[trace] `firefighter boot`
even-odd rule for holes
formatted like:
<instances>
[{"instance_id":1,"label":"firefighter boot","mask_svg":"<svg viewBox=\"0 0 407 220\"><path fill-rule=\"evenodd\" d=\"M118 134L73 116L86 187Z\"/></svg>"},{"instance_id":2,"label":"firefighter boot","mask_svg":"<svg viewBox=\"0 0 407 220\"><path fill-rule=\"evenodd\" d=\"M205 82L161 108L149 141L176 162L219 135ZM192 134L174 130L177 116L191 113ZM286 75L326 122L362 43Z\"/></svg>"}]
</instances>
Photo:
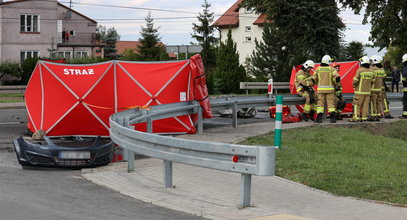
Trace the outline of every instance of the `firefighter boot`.
<instances>
[{"instance_id":1,"label":"firefighter boot","mask_svg":"<svg viewBox=\"0 0 407 220\"><path fill-rule=\"evenodd\" d=\"M385 115L384 118L387 119L393 119L394 117L389 114L387 115Z\"/></svg>"},{"instance_id":2,"label":"firefighter boot","mask_svg":"<svg viewBox=\"0 0 407 220\"><path fill-rule=\"evenodd\" d=\"M323 114L322 113L318 113L317 116L316 120L313 122L318 123L322 123L322 118Z\"/></svg>"},{"instance_id":3,"label":"firefighter boot","mask_svg":"<svg viewBox=\"0 0 407 220\"><path fill-rule=\"evenodd\" d=\"M301 115L302 120L307 122L308 120L308 114L307 114L303 112Z\"/></svg>"},{"instance_id":4,"label":"firefighter boot","mask_svg":"<svg viewBox=\"0 0 407 220\"><path fill-rule=\"evenodd\" d=\"M336 112L330 112L330 122L332 123L336 123Z\"/></svg>"},{"instance_id":5,"label":"firefighter boot","mask_svg":"<svg viewBox=\"0 0 407 220\"><path fill-rule=\"evenodd\" d=\"M309 116L310 118L309 119L313 121L314 121L314 119L315 111L310 111Z\"/></svg>"}]
</instances>

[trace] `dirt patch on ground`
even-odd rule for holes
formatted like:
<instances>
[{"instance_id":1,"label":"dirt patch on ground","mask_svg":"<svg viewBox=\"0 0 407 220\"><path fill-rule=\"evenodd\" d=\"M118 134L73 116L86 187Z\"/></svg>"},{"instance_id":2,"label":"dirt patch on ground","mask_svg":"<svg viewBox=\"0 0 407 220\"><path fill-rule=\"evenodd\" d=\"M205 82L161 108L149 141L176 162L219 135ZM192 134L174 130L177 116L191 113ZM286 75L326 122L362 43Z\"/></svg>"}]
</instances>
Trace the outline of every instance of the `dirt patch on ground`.
<instances>
[{"instance_id":1,"label":"dirt patch on ground","mask_svg":"<svg viewBox=\"0 0 407 220\"><path fill-rule=\"evenodd\" d=\"M345 127L353 129L355 129L377 136L383 136L385 137L401 139L407 141L407 120L400 120L402 121L398 121L389 123L382 123L384 122L378 123L372 122L360 123L349 125L345 125Z\"/></svg>"}]
</instances>

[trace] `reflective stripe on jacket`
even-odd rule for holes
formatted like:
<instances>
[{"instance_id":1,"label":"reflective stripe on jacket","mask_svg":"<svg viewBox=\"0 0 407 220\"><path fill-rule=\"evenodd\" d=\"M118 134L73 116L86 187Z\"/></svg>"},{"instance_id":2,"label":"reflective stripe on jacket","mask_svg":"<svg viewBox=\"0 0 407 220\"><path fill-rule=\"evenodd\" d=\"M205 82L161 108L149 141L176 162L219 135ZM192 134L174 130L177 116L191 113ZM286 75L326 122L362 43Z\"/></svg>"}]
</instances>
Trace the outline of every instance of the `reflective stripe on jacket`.
<instances>
[{"instance_id":1,"label":"reflective stripe on jacket","mask_svg":"<svg viewBox=\"0 0 407 220\"><path fill-rule=\"evenodd\" d=\"M375 79L374 83L371 90L373 92L380 92L384 87L383 81L386 76L386 74L383 68L374 67L370 68L373 70Z\"/></svg>"},{"instance_id":2,"label":"reflective stripe on jacket","mask_svg":"<svg viewBox=\"0 0 407 220\"><path fill-rule=\"evenodd\" d=\"M304 86L309 87L314 85L314 83L313 81L310 73L301 69L296 73L295 84L297 90L297 94Z\"/></svg>"},{"instance_id":3,"label":"reflective stripe on jacket","mask_svg":"<svg viewBox=\"0 0 407 220\"><path fill-rule=\"evenodd\" d=\"M371 93L372 84L374 83L374 73L370 68L366 68L362 67L358 69L355 76L353 80L353 86L355 89L355 94L366 95L370 95Z\"/></svg>"},{"instance_id":4,"label":"reflective stripe on jacket","mask_svg":"<svg viewBox=\"0 0 407 220\"><path fill-rule=\"evenodd\" d=\"M335 78L339 76L337 72L333 67L329 66L319 66L316 70L314 75L315 79L318 89L318 93L334 93L335 91L334 87L336 82L335 83Z\"/></svg>"}]
</instances>

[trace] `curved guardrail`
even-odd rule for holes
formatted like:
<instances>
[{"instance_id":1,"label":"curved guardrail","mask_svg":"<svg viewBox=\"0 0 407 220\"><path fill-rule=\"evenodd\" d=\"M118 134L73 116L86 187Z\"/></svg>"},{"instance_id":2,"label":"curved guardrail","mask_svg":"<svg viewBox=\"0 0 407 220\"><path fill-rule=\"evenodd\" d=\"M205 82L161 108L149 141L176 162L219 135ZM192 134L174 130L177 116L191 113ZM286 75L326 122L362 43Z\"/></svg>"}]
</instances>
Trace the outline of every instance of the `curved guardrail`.
<instances>
[{"instance_id":1,"label":"curved guardrail","mask_svg":"<svg viewBox=\"0 0 407 220\"><path fill-rule=\"evenodd\" d=\"M203 126L202 109L198 102L193 101L189 102L184 102L152 106L150 110L140 109L133 109L113 114L110 118L110 133L111 139L125 150L125 158L127 158L129 172L134 170L134 153L137 153L164 160L164 187L172 187L172 162L175 162L198 166L225 171L241 173L240 202L240 207L246 207L250 205L251 180L251 175L268 176L274 175L275 169L275 146L254 146L230 144L207 142L182 139L155 134L151 134L153 129L153 121L161 119L184 115L197 114L198 118L197 125L199 134L203 132ZM237 112L239 108L269 106L275 105L276 98L272 96L238 96L236 97L220 97L211 99L211 109L218 110L232 108L233 112L233 126L237 126ZM295 105L304 103L304 98L294 95L284 95L284 105ZM147 122L147 133L138 131L131 125L140 123ZM388 93L388 99L391 101L401 101L402 95L398 93ZM354 94L343 94L346 100L351 101Z\"/></svg>"},{"instance_id":2,"label":"curved guardrail","mask_svg":"<svg viewBox=\"0 0 407 220\"><path fill-rule=\"evenodd\" d=\"M202 124L202 110L198 102L185 102L162 105L152 106L150 110L140 110L134 109L121 112L115 114L110 117L110 134L112 141L127 150L128 171L134 171L134 153L139 153L148 156L164 160L164 187L172 187L172 162L176 162L225 171L241 173L241 207L250 206L251 175L268 176L274 175L275 163L275 148L271 146L256 146L229 144L189 140L151 134L154 120L190 114L198 114L198 124ZM135 130L131 125L144 122L147 122L147 133Z\"/></svg>"}]
</instances>

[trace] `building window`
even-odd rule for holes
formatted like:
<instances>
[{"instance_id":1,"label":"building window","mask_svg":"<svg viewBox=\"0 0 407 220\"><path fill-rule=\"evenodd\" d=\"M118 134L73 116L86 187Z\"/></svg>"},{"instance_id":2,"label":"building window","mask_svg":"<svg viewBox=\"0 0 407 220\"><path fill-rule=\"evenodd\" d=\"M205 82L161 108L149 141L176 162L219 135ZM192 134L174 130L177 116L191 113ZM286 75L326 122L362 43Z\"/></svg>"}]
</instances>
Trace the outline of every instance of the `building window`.
<instances>
[{"instance_id":1,"label":"building window","mask_svg":"<svg viewBox=\"0 0 407 220\"><path fill-rule=\"evenodd\" d=\"M245 43L251 43L252 41L251 37L246 37L245 39Z\"/></svg>"},{"instance_id":2,"label":"building window","mask_svg":"<svg viewBox=\"0 0 407 220\"><path fill-rule=\"evenodd\" d=\"M61 58L70 59L71 57L71 51L58 51L58 57Z\"/></svg>"},{"instance_id":3,"label":"building window","mask_svg":"<svg viewBox=\"0 0 407 220\"><path fill-rule=\"evenodd\" d=\"M252 14L253 13L253 9L251 8L245 8L245 14Z\"/></svg>"},{"instance_id":4,"label":"building window","mask_svg":"<svg viewBox=\"0 0 407 220\"><path fill-rule=\"evenodd\" d=\"M20 60L22 63L25 59L30 58L38 58L39 56L39 51L21 51L20 54Z\"/></svg>"},{"instance_id":5,"label":"building window","mask_svg":"<svg viewBox=\"0 0 407 220\"><path fill-rule=\"evenodd\" d=\"M245 26L245 32L251 32L251 26Z\"/></svg>"},{"instance_id":6,"label":"building window","mask_svg":"<svg viewBox=\"0 0 407 220\"><path fill-rule=\"evenodd\" d=\"M20 15L20 32L40 32L40 16L38 15L26 14L22 14L24 15Z\"/></svg>"},{"instance_id":7,"label":"building window","mask_svg":"<svg viewBox=\"0 0 407 220\"><path fill-rule=\"evenodd\" d=\"M75 53L75 57L76 59L80 59L84 58L88 56L88 52L86 51L76 51Z\"/></svg>"}]
</instances>

